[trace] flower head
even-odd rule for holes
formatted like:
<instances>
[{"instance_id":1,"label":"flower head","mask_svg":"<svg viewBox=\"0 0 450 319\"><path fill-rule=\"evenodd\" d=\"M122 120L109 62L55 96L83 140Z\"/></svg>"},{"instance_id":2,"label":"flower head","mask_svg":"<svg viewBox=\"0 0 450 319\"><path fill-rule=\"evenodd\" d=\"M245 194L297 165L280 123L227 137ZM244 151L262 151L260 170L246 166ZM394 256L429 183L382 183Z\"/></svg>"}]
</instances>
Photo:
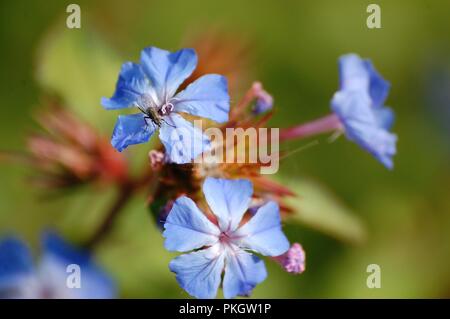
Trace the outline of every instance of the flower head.
<instances>
[{"instance_id":1,"label":"flower head","mask_svg":"<svg viewBox=\"0 0 450 319\"><path fill-rule=\"evenodd\" d=\"M349 54L341 57L339 61L340 81L340 90L335 93L331 103L331 107L343 125L347 138L355 142L370 153L388 168L392 169L393 165L392 157L396 152L396 143L397 139L396 135L389 132L394 120L394 114L390 108L383 106L389 92L390 84L385 80L380 75L369 60L364 60L354 54Z\"/></svg>"},{"instance_id":2,"label":"flower head","mask_svg":"<svg viewBox=\"0 0 450 319\"><path fill-rule=\"evenodd\" d=\"M93 263L88 253L78 250L64 241L56 234L49 232L42 237L43 254L37 268L33 268L33 259L26 245L21 241L12 237L0 240L0 297L5 298L87 298L113 298L115 294L115 288L109 277ZM80 287L69 287L67 283L69 274L67 270L69 265L76 265L80 267Z\"/></svg>"},{"instance_id":3,"label":"flower head","mask_svg":"<svg viewBox=\"0 0 450 319\"><path fill-rule=\"evenodd\" d=\"M147 142L154 132L159 128L159 136L171 161L180 164L189 162L209 147L209 139L197 128L178 114L180 112L206 118L221 123L228 121L229 103L229 96L225 77L215 74L208 74L201 77L189 85L182 91L177 93L178 88L193 72L197 64L197 55L193 49L183 49L172 53L155 47L148 47L142 51L140 64L129 62L123 64L116 87L114 95L110 98L102 98L102 104L106 109L111 110L133 107L137 107L142 113L119 116L112 137L112 144L119 152L130 145Z\"/></svg>"},{"instance_id":4,"label":"flower head","mask_svg":"<svg viewBox=\"0 0 450 319\"><path fill-rule=\"evenodd\" d=\"M263 261L247 251L251 250L266 256L279 256L289 249L289 243L281 229L280 217L278 205L274 202L268 202L260 208L255 215L244 223L243 218L250 204L253 191L252 184L246 180L232 180L207 178L203 186L203 192L212 214L208 217L200 211L194 202L188 197L181 197L176 200L166 220L164 227L165 247L171 251L187 252L197 250L188 254L182 255L172 260L169 267L175 273L179 285L190 294L198 298L214 298L220 285L222 272L224 272L223 283L223 290L225 298L232 298L238 295L249 295L255 286L266 278L267 274Z\"/></svg>"}]
</instances>

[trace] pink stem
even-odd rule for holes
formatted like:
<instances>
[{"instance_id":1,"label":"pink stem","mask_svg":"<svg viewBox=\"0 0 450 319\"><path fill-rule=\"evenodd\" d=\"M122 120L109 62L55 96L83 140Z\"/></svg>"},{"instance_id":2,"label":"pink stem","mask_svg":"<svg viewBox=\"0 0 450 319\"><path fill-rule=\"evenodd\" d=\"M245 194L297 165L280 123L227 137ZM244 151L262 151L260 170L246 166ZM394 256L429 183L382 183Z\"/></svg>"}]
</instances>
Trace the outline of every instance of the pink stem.
<instances>
[{"instance_id":1,"label":"pink stem","mask_svg":"<svg viewBox=\"0 0 450 319\"><path fill-rule=\"evenodd\" d=\"M282 141L296 139L300 139L320 134L338 130L342 129L342 125L338 117L334 113L310 122L298 125L293 127L280 130L280 140Z\"/></svg>"}]
</instances>

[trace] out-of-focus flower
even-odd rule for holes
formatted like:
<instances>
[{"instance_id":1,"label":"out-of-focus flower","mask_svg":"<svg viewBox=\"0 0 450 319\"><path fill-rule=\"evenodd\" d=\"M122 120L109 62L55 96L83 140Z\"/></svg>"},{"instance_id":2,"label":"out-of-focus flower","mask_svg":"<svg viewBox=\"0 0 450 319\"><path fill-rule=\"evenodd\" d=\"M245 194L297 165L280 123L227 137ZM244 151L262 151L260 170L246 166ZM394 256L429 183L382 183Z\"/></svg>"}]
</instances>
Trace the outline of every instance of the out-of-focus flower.
<instances>
[{"instance_id":1,"label":"out-of-focus flower","mask_svg":"<svg viewBox=\"0 0 450 319\"><path fill-rule=\"evenodd\" d=\"M302 247L299 243L294 243L289 249L288 251L283 254L279 256L273 258L283 267L283 269L290 273L296 274L300 274L304 272L305 268L305 253Z\"/></svg>"},{"instance_id":2,"label":"out-of-focus flower","mask_svg":"<svg viewBox=\"0 0 450 319\"><path fill-rule=\"evenodd\" d=\"M369 60L363 60L358 56L354 54L350 54L341 57L339 61L340 79L340 89L334 96L331 103L332 109L338 117L344 128L346 136L370 153L389 169L393 169L393 163L392 158L396 152L396 143L397 139L396 135L389 132L394 120L394 115L391 109L384 106L384 103L388 95L390 84L381 77Z\"/></svg>"},{"instance_id":3,"label":"out-of-focus flower","mask_svg":"<svg viewBox=\"0 0 450 319\"><path fill-rule=\"evenodd\" d=\"M116 294L115 286L111 280L92 260L88 253L77 249L66 242L54 233L48 232L43 235L42 241L43 253L36 269L33 265L33 259L26 245L21 241L12 237L0 240L0 298L31 298L35 299L48 298L72 298L91 299L114 298ZM69 277L74 270L73 266L79 267L79 283L70 283Z\"/></svg>"},{"instance_id":4,"label":"out-of-focus flower","mask_svg":"<svg viewBox=\"0 0 450 319\"><path fill-rule=\"evenodd\" d=\"M178 257L171 261L169 267L176 275L177 280L181 287L194 297L201 298L214 298L220 285L222 273L224 271L223 286L224 296L229 299L239 295L245 296L249 295L255 286L266 278L267 274L263 261L246 250L251 250L266 256L277 256L285 252L289 247L289 243L282 231L278 205L274 202L269 202L260 208L254 216L243 224L243 218L250 205L253 189L251 183L246 180L231 180L207 178L203 186L203 191L207 202L213 214L208 217L202 213L193 201L187 197L181 197L176 200L166 220L164 227L165 247L171 251L186 252L201 249Z\"/></svg>"},{"instance_id":5,"label":"out-of-focus flower","mask_svg":"<svg viewBox=\"0 0 450 319\"><path fill-rule=\"evenodd\" d=\"M207 74L198 79L177 94L177 89L193 72L197 64L197 55L193 49L183 49L173 53L153 47L148 47L142 51L140 64L126 62L122 67L113 98L102 98L102 104L106 109L111 110L133 107L137 107L141 112L136 114L119 116L111 141L113 146L120 152L130 145L147 142L155 131L160 128L159 136L169 158L172 162L180 164L188 162L209 148L209 139L197 128L178 114L180 112L202 117L221 123L228 121L229 103L229 98L226 78L216 74Z\"/></svg>"},{"instance_id":6,"label":"out-of-focus flower","mask_svg":"<svg viewBox=\"0 0 450 319\"><path fill-rule=\"evenodd\" d=\"M396 152L397 136L390 132L394 119L394 112L389 108L384 106L391 85L382 78L369 60L364 60L354 54L349 54L341 57L339 61L340 81L340 90L335 93L331 102L331 107L334 113L316 120L280 131L280 140L298 139L332 131L343 131L348 139L356 143L371 154L387 168L393 169L393 162L392 158Z\"/></svg>"},{"instance_id":7,"label":"out-of-focus flower","mask_svg":"<svg viewBox=\"0 0 450 319\"><path fill-rule=\"evenodd\" d=\"M50 189L68 188L88 182L97 182L101 184L122 183L128 179L128 165L122 154L116 152L107 139L100 135L91 127L78 119L66 110L56 104L47 110L37 115L37 121L43 129L42 133L34 133L27 138L28 152L23 154L11 152L2 152L2 157L30 165L33 169L33 182L42 187Z\"/></svg>"}]
</instances>

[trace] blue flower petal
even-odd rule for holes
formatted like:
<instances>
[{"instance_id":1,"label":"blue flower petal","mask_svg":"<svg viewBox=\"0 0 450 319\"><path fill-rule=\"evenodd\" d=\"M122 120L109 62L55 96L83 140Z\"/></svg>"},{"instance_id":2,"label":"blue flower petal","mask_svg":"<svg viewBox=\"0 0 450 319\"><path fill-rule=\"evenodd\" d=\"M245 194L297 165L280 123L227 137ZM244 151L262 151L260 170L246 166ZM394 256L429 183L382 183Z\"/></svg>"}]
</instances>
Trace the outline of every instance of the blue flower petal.
<instances>
[{"instance_id":1,"label":"blue flower petal","mask_svg":"<svg viewBox=\"0 0 450 319\"><path fill-rule=\"evenodd\" d=\"M106 109L110 110L130 107L138 103L141 96L145 94L151 94L152 89L149 85L149 81L142 69L140 65L130 62L125 62L122 66L116 86L115 94L110 98L102 97L101 103L104 107Z\"/></svg>"},{"instance_id":2,"label":"blue flower petal","mask_svg":"<svg viewBox=\"0 0 450 319\"><path fill-rule=\"evenodd\" d=\"M197 55L193 49L184 49L171 53L171 52L154 47L148 47L143 50L141 54L141 64L144 71L150 80L153 87L156 92L159 99L159 103L164 103L173 96L178 88L193 72L197 64Z\"/></svg>"},{"instance_id":3,"label":"blue flower petal","mask_svg":"<svg viewBox=\"0 0 450 319\"><path fill-rule=\"evenodd\" d=\"M240 222L250 203L253 192L253 185L247 180L242 179L238 180L232 180L211 178L207 178L203 185L203 191L207 202L213 213L217 216L220 228L223 231L233 231L238 227Z\"/></svg>"},{"instance_id":4,"label":"blue flower petal","mask_svg":"<svg viewBox=\"0 0 450 319\"><path fill-rule=\"evenodd\" d=\"M373 110L379 126L385 129L385 130L389 130L391 129L393 125L395 120L395 115L391 108L385 107L378 107L380 108L376 108Z\"/></svg>"},{"instance_id":5,"label":"blue flower petal","mask_svg":"<svg viewBox=\"0 0 450 319\"><path fill-rule=\"evenodd\" d=\"M90 261L90 255L82 250L76 248L68 243L62 239L59 235L52 231L45 231L42 235L41 241L43 252L43 256L51 255L56 257L68 263L72 263L80 265L88 264Z\"/></svg>"},{"instance_id":6,"label":"blue flower petal","mask_svg":"<svg viewBox=\"0 0 450 319\"><path fill-rule=\"evenodd\" d=\"M366 94L359 92L348 92L342 91L335 94L332 103L332 108L339 117L345 128L345 133L348 139L353 141L370 153L386 167L392 170L393 166L392 158L396 152L396 144L397 138L395 134L388 132L384 126L390 125L390 119L388 115L384 120L378 110L374 110L370 105L370 100Z\"/></svg>"},{"instance_id":7,"label":"blue flower petal","mask_svg":"<svg viewBox=\"0 0 450 319\"><path fill-rule=\"evenodd\" d=\"M391 169L393 168L393 163L392 158L396 152L396 146L397 136L382 129L366 125L363 123L351 121L347 123L346 130L346 134L349 139L355 142L365 149L383 164L386 168Z\"/></svg>"},{"instance_id":8,"label":"blue flower petal","mask_svg":"<svg viewBox=\"0 0 450 319\"><path fill-rule=\"evenodd\" d=\"M164 247L170 251L176 251L185 252L205 246L211 245L217 242L220 232L216 225L215 225L202 213L191 199L183 196L176 200L168 216L164 225L165 230L163 235L166 239Z\"/></svg>"},{"instance_id":9,"label":"blue flower petal","mask_svg":"<svg viewBox=\"0 0 450 319\"><path fill-rule=\"evenodd\" d=\"M224 254L219 251L219 247L216 245L207 249L179 256L171 261L169 265L170 270L176 274L176 278L180 286L191 295L197 298L208 299L215 297L221 280L221 276L224 266Z\"/></svg>"},{"instance_id":10,"label":"blue flower petal","mask_svg":"<svg viewBox=\"0 0 450 319\"><path fill-rule=\"evenodd\" d=\"M209 138L203 134L201 130L194 126L179 115L175 113L173 113L163 118L163 122L160 129L159 136L161 141L165 147L166 154L168 155L171 162L179 164L189 163L202 153L208 151L211 146Z\"/></svg>"},{"instance_id":11,"label":"blue flower petal","mask_svg":"<svg viewBox=\"0 0 450 319\"><path fill-rule=\"evenodd\" d=\"M280 218L279 207L277 203L270 201L258 209L255 215L245 224L234 233L235 236L243 236L239 243L239 247L253 250L267 256L278 256L286 252L290 247L289 242L282 231Z\"/></svg>"},{"instance_id":12,"label":"blue flower petal","mask_svg":"<svg viewBox=\"0 0 450 319\"><path fill-rule=\"evenodd\" d=\"M150 120L146 120L144 113L136 113L138 114L126 115L119 115L118 119L115 126L112 136L111 143L117 150L121 152L130 145L142 143L147 142L156 129L156 126Z\"/></svg>"},{"instance_id":13,"label":"blue flower petal","mask_svg":"<svg viewBox=\"0 0 450 319\"><path fill-rule=\"evenodd\" d=\"M227 81L225 77L214 74L209 74L201 77L191 84L183 91L176 95L175 102L175 111L180 112L184 112L193 115L207 118L219 123L227 122L230 108L230 100L228 92Z\"/></svg>"},{"instance_id":14,"label":"blue flower petal","mask_svg":"<svg viewBox=\"0 0 450 319\"><path fill-rule=\"evenodd\" d=\"M341 90L359 90L368 92L372 101L372 107L382 107L388 95L390 88L390 83L383 78L377 71L370 60L364 60L354 53L342 56L339 60L339 64L340 86Z\"/></svg>"},{"instance_id":15,"label":"blue flower petal","mask_svg":"<svg viewBox=\"0 0 450 319\"><path fill-rule=\"evenodd\" d=\"M114 298L116 294L116 289L114 284L110 278L93 262L89 253L78 249L69 244L56 234L52 232L47 232L43 234L42 243L44 252L39 265L40 274L47 285L57 297L66 298L97 299L110 298ZM75 265L79 266L80 272L80 288L69 288L67 284L68 276L72 273L68 272L68 265Z\"/></svg>"},{"instance_id":16,"label":"blue flower petal","mask_svg":"<svg viewBox=\"0 0 450 319\"><path fill-rule=\"evenodd\" d=\"M364 63L370 79L370 85L369 90L372 101L374 107L382 107L389 93L390 87L390 83L383 78L376 70L370 60L365 60Z\"/></svg>"},{"instance_id":17,"label":"blue flower petal","mask_svg":"<svg viewBox=\"0 0 450 319\"><path fill-rule=\"evenodd\" d=\"M344 127L347 138L353 141L370 153L389 169L393 167L392 157L397 153L395 145L397 140L396 135L389 132L394 120L394 116L393 111L383 105L389 92L390 84L385 80L381 76L375 69L369 60L363 60L358 56L354 54L349 54L340 58L339 62L341 90L336 93L332 99L331 106L333 110L339 118Z\"/></svg>"},{"instance_id":18,"label":"blue flower petal","mask_svg":"<svg viewBox=\"0 0 450 319\"><path fill-rule=\"evenodd\" d=\"M368 89L370 82L369 74L368 74L365 63L358 55L354 54L346 54L348 55L341 56L338 63L339 65L340 89L348 91L351 90L360 90L364 91Z\"/></svg>"},{"instance_id":19,"label":"blue flower petal","mask_svg":"<svg viewBox=\"0 0 450 319\"><path fill-rule=\"evenodd\" d=\"M33 272L33 260L28 248L23 242L13 237L3 239L0 243L0 296L6 296L8 293L8 289L14 289L14 287L20 284L24 278L30 276Z\"/></svg>"},{"instance_id":20,"label":"blue flower petal","mask_svg":"<svg viewBox=\"0 0 450 319\"><path fill-rule=\"evenodd\" d=\"M223 292L225 298L233 298L238 295L247 296L251 293L255 286L265 280L267 273L264 263L261 259L240 249L227 252L226 259L225 273L223 283Z\"/></svg>"},{"instance_id":21,"label":"blue flower petal","mask_svg":"<svg viewBox=\"0 0 450 319\"><path fill-rule=\"evenodd\" d=\"M371 102L369 96L365 92L361 91L338 91L333 97L331 104L331 108L336 114L344 125L345 126L347 122L351 121L355 121L364 123L370 126L378 126L378 121L373 109L371 106Z\"/></svg>"}]
</instances>

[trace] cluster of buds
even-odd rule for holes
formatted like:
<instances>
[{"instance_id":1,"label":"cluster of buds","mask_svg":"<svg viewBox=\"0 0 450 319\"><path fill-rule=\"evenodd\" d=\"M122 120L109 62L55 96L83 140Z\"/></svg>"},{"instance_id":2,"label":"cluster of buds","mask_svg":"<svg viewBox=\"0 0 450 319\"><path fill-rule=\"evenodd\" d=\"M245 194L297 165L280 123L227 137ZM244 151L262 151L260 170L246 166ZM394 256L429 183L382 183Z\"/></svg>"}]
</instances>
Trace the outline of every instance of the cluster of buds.
<instances>
[{"instance_id":1,"label":"cluster of buds","mask_svg":"<svg viewBox=\"0 0 450 319\"><path fill-rule=\"evenodd\" d=\"M124 156L116 151L111 145L108 138L100 134L92 127L78 118L60 105L53 102L51 106L45 111L37 114L36 118L41 130L28 136L26 141L27 151L23 153L15 152L3 152L2 156L9 159L25 163L32 167L33 171L32 182L45 189L54 190L63 188L67 189L76 186L88 183L107 184L122 184L128 179L128 166Z\"/></svg>"}]
</instances>

